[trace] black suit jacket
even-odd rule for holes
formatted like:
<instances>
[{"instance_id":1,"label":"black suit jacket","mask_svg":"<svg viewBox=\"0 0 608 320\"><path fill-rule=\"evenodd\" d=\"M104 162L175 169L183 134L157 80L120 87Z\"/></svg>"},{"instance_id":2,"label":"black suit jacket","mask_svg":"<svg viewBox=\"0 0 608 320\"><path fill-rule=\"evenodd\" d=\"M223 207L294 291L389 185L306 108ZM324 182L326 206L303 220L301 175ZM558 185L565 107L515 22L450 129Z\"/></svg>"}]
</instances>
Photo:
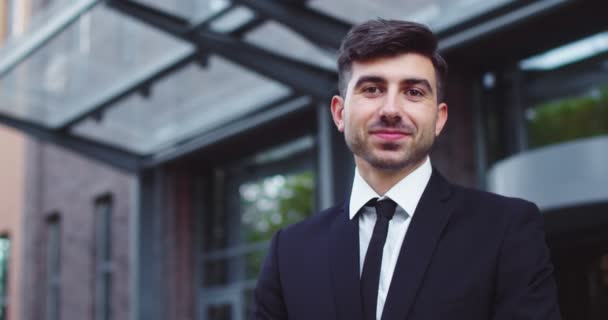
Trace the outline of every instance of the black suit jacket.
<instances>
[{"instance_id":1,"label":"black suit jacket","mask_svg":"<svg viewBox=\"0 0 608 320\"><path fill-rule=\"evenodd\" d=\"M529 202L451 185L441 175L434 171L417 207L402 246L383 311L382 320L404 319L413 320L455 319L472 320L478 319L509 320L551 320L560 318L552 267L543 229L543 219L537 207ZM318 320L326 319L362 320L360 291L358 219L349 220L347 202L326 210L298 224L286 228L275 235L260 274L255 292L254 319L266 319Z\"/></svg>"}]
</instances>

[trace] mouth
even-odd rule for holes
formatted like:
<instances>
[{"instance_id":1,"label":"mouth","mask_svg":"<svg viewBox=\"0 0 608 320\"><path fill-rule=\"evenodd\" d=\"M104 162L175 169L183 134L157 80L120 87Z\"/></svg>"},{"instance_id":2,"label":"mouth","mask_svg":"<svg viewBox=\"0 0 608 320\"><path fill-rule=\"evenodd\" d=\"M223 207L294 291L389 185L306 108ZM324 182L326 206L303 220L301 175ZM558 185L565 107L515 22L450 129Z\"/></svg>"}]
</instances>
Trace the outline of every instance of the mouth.
<instances>
[{"instance_id":1,"label":"mouth","mask_svg":"<svg viewBox=\"0 0 608 320\"><path fill-rule=\"evenodd\" d=\"M371 135L376 137L382 140L390 141L394 141L402 139L411 135L408 133L403 131L389 130L377 130L371 132Z\"/></svg>"}]
</instances>

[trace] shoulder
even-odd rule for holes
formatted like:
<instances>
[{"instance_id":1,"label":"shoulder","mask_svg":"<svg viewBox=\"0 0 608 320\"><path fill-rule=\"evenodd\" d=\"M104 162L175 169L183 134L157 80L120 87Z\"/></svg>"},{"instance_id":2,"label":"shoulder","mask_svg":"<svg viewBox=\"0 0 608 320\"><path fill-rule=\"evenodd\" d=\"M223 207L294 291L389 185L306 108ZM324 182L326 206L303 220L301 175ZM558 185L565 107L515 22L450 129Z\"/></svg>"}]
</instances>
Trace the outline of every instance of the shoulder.
<instances>
[{"instance_id":1,"label":"shoulder","mask_svg":"<svg viewBox=\"0 0 608 320\"><path fill-rule=\"evenodd\" d=\"M499 195L494 193L456 185L453 185L454 196L459 199L461 211L484 217L485 220L489 219L501 224L512 225L514 221L531 220L542 220L542 216L538 207L534 203L524 199Z\"/></svg>"},{"instance_id":2,"label":"shoulder","mask_svg":"<svg viewBox=\"0 0 608 320\"><path fill-rule=\"evenodd\" d=\"M519 198L505 196L486 191L455 185L453 185L454 192L460 196L466 202L485 208L504 208L516 210L528 210L537 208L535 204L527 200Z\"/></svg>"},{"instance_id":3,"label":"shoulder","mask_svg":"<svg viewBox=\"0 0 608 320\"><path fill-rule=\"evenodd\" d=\"M288 235L307 234L312 231L320 231L324 229L329 228L333 221L342 214L346 214L344 211L344 202L339 203L339 204L316 213L309 217L299 222L286 227L281 232L282 236L284 235Z\"/></svg>"},{"instance_id":4,"label":"shoulder","mask_svg":"<svg viewBox=\"0 0 608 320\"><path fill-rule=\"evenodd\" d=\"M329 234L330 227L337 218L342 217L347 219L344 209L344 201L334 206L313 214L313 215L297 223L285 227L278 231L275 236L276 240L282 244L281 247L286 244L310 243L319 241Z\"/></svg>"},{"instance_id":5,"label":"shoulder","mask_svg":"<svg viewBox=\"0 0 608 320\"><path fill-rule=\"evenodd\" d=\"M444 177L438 170L434 169L433 174L425 192L438 193L441 200L451 199L452 204L461 209L474 212L484 212L484 215L493 215L510 214L520 212L538 211L537 206L533 202L518 198L505 196L486 191L454 184Z\"/></svg>"}]
</instances>

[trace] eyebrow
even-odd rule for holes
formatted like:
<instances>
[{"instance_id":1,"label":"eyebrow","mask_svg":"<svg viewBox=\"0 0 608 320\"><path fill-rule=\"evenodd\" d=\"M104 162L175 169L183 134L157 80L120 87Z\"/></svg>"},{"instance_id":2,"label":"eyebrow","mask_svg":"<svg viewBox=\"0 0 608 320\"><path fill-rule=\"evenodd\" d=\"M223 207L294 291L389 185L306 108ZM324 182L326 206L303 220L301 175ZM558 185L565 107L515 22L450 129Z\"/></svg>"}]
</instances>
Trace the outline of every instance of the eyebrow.
<instances>
[{"instance_id":1,"label":"eyebrow","mask_svg":"<svg viewBox=\"0 0 608 320\"><path fill-rule=\"evenodd\" d=\"M423 78L407 78L400 81L400 85L405 86L403 85L410 86L417 85L421 85L432 94L433 90L431 85L429 81ZM371 75L369 76L363 76L359 78L355 84L354 88L358 88L365 83L386 83L387 81L383 77Z\"/></svg>"},{"instance_id":2,"label":"eyebrow","mask_svg":"<svg viewBox=\"0 0 608 320\"><path fill-rule=\"evenodd\" d=\"M408 78L401 81L401 84L404 85L404 84L409 86L416 85L421 85L430 92L429 93L433 94L433 90L431 85L428 80L421 78Z\"/></svg>"},{"instance_id":3,"label":"eyebrow","mask_svg":"<svg viewBox=\"0 0 608 320\"><path fill-rule=\"evenodd\" d=\"M361 76L357 81L354 86L354 88L358 88L365 83L386 83L386 80L383 78L379 76Z\"/></svg>"}]
</instances>

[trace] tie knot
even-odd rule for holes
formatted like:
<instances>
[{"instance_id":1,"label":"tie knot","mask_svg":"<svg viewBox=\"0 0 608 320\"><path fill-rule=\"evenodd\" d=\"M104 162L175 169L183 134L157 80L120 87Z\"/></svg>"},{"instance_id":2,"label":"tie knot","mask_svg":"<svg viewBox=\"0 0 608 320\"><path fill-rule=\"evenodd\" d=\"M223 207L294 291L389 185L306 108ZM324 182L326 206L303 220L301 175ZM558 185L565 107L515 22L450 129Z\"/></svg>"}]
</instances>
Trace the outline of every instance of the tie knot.
<instances>
[{"instance_id":1,"label":"tie knot","mask_svg":"<svg viewBox=\"0 0 608 320\"><path fill-rule=\"evenodd\" d=\"M376 210L376 214L383 217L388 218L386 219L391 220L394 215L397 204L392 200L388 198L382 199L383 200L378 200L378 198L374 198L367 203L371 206L374 206Z\"/></svg>"}]
</instances>

